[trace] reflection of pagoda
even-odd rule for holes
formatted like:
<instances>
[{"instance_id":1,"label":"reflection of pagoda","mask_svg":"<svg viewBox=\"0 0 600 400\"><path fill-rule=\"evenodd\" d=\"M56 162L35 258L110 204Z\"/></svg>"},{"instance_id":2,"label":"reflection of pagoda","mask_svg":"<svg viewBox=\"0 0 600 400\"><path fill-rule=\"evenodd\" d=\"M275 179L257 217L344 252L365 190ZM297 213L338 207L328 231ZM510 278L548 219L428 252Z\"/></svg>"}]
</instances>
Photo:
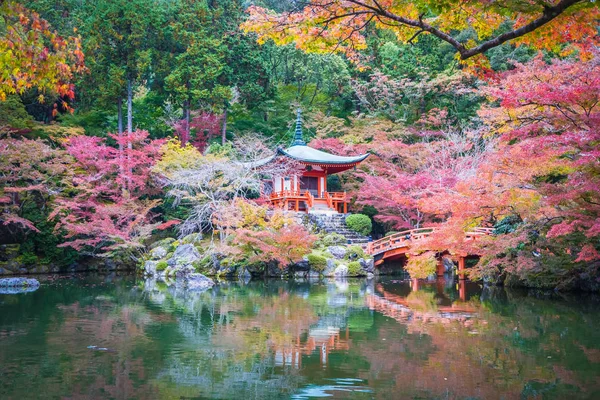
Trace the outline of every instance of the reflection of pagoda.
<instances>
[{"instance_id":1,"label":"reflection of pagoda","mask_svg":"<svg viewBox=\"0 0 600 400\"><path fill-rule=\"evenodd\" d=\"M311 355L318 351L319 355L320 365L325 367L328 363L328 357L330 352L336 350L347 350L350 348L349 335L349 330L348 326L344 331L337 327L325 327L327 328L316 327L309 330L306 340L303 344L299 335L297 335L296 342L289 348L275 349L275 365L284 367L289 366L293 368L301 368L301 363L302 355Z\"/></svg>"}]
</instances>

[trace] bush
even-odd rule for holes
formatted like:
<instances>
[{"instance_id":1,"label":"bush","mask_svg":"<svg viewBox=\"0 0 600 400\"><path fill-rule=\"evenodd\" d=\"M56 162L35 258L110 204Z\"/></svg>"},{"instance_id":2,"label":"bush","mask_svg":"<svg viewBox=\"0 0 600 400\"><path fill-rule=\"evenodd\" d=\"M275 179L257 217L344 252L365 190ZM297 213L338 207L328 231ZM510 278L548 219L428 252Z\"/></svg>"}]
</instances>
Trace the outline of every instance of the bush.
<instances>
[{"instance_id":1,"label":"bush","mask_svg":"<svg viewBox=\"0 0 600 400\"><path fill-rule=\"evenodd\" d=\"M165 261L159 261L156 265L156 270L159 271L164 271L168 266L167 262Z\"/></svg>"},{"instance_id":2,"label":"bush","mask_svg":"<svg viewBox=\"0 0 600 400\"><path fill-rule=\"evenodd\" d=\"M307 256L309 264L312 270L319 272L320 272L324 271L327 265L327 259L323 256L319 254L312 253Z\"/></svg>"},{"instance_id":3,"label":"bush","mask_svg":"<svg viewBox=\"0 0 600 400\"><path fill-rule=\"evenodd\" d=\"M415 279L422 279L426 278L431 275L436 273L437 265L437 261L435 257L434 253L429 252L416 256L411 256L408 260L408 262L406 266L406 270L409 274L411 278Z\"/></svg>"},{"instance_id":4,"label":"bush","mask_svg":"<svg viewBox=\"0 0 600 400\"><path fill-rule=\"evenodd\" d=\"M356 260L361 258L365 258L365 255L364 251L361 246L355 245L348 247L347 252L345 258L349 260Z\"/></svg>"},{"instance_id":5,"label":"bush","mask_svg":"<svg viewBox=\"0 0 600 400\"><path fill-rule=\"evenodd\" d=\"M323 247L327 247L345 244L347 243L347 239L342 235L336 233L332 233L326 235L321 239L317 242L317 245Z\"/></svg>"},{"instance_id":6,"label":"bush","mask_svg":"<svg viewBox=\"0 0 600 400\"><path fill-rule=\"evenodd\" d=\"M348 263L348 275L351 276L359 276L363 274L361 266L359 262L355 261Z\"/></svg>"},{"instance_id":7,"label":"bush","mask_svg":"<svg viewBox=\"0 0 600 400\"><path fill-rule=\"evenodd\" d=\"M371 219L367 216L363 214L354 214L346 217L346 224L348 228L360 234L365 236L370 234L372 229L372 223Z\"/></svg>"}]
</instances>

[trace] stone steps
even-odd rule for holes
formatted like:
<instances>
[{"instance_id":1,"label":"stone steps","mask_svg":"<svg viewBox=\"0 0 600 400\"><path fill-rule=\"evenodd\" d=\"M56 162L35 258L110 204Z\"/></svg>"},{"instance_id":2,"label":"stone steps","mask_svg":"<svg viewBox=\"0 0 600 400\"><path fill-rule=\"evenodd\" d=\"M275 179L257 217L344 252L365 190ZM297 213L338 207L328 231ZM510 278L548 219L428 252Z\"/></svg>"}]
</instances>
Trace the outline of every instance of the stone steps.
<instances>
[{"instance_id":1,"label":"stone steps","mask_svg":"<svg viewBox=\"0 0 600 400\"><path fill-rule=\"evenodd\" d=\"M345 222L346 214L308 214L308 222L312 224L319 230L329 233L336 233L345 237L350 244L363 244L369 242L369 238L351 230L347 226Z\"/></svg>"}]
</instances>

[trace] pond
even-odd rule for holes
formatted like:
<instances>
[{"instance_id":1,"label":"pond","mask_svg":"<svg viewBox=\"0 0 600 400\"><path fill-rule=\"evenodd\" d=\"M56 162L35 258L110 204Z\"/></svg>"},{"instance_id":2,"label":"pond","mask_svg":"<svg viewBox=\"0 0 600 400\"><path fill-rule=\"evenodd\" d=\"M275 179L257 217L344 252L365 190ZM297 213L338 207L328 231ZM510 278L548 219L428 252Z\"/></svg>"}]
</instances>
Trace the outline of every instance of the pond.
<instances>
[{"instance_id":1,"label":"pond","mask_svg":"<svg viewBox=\"0 0 600 400\"><path fill-rule=\"evenodd\" d=\"M445 398L456 399L530 399L600 398L600 299L591 295L547 295L484 287L470 282L413 282L396 278L387 279L302 282L272 280L252 282L225 282L204 293L190 293L131 276L50 276L37 291L16 295L0 295L0 399L54 398L175 399L304 399L328 397L358 399Z\"/></svg>"}]
</instances>

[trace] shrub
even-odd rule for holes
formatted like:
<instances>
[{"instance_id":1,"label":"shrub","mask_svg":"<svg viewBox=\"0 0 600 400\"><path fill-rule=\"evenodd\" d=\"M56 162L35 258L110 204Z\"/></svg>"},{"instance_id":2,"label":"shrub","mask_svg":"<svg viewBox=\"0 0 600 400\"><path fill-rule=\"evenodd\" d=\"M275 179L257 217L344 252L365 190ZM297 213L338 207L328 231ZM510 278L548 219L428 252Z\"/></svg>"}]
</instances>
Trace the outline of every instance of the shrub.
<instances>
[{"instance_id":1,"label":"shrub","mask_svg":"<svg viewBox=\"0 0 600 400\"><path fill-rule=\"evenodd\" d=\"M156 270L159 271L164 271L168 266L167 262L165 261L159 261L156 265Z\"/></svg>"},{"instance_id":2,"label":"shrub","mask_svg":"<svg viewBox=\"0 0 600 400\"><path fill-rule=\"evenodd\" d=\"M348 275L351 276L359 276L363 274L362 271L360 263L356 261L351 261L353 262L348 263Z\"/></svg>"},{"instance_id":3,"label":"shrub","mask_svg":"<svg viewBox=\"0 0 600 400\"><path fill-rule=\"evenodd\" d=\"M345 244L347 243L347 239L342 235L336 233L332 233L324 236L318 241L317 245L323 247L327 247Z\"/></svg>"},{"instance_id":4,"label":"shrub","mask_svg":"<svg viewBox=\"0 0 600 400\"><path fill-rule=\"evenodd\" d=\"M420 255L410 257L406 266L406 270L409 274L411 278L415 279L423 279L428 277L436 272L437 265L437 261L433 252L427 252Z\"/></svg>"},{"instance_id":5,"label":"shrub","mask_svg":"<svg viewBox=\"0 0 600 400\"><path fill-rule=\"evenodd\" d=\"M312 253L307 256L309 264L312 270L319 272L320 272L324 271L327 265L327 259L323 256L319 254L313 253Z\"/></svg>"},{"instance_id":6,"label":"shrub","mask_svg":"<svg viewBox=\"0 0 600 400\"><path fill-rule=\"evenodd\" d=\"M371 219L367 216L363 214L354 214L346 217L346 224L348 228L360 234L365 236L370 234L372 229L372 223Z\"/></svg>"},{"instance_id":7,"label":"shrub","mask_svg":"<svg viewBox=\"0 0 600 400\"><path fill-rule=\"evenodd\" d=\"M355 245L348 247L347 252L345 258L349 260L356 260L361 258L365 258L365 255L364 251L361 246Z\"/></svg>"}]
</instances>

